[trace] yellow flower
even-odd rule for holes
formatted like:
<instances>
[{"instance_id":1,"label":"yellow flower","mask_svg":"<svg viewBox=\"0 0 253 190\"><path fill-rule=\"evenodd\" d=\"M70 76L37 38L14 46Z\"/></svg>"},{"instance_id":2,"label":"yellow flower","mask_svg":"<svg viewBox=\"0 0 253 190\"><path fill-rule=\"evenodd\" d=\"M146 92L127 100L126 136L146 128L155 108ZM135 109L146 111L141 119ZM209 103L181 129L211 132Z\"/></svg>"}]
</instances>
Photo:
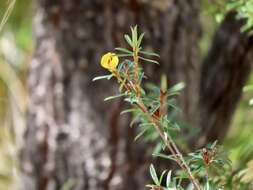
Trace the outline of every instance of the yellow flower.
<instances>
[{"instance_id":1,"label":"yellow flower","mask_svg":"<svg viewBox=\"0 0 253 190\"><path fill-rule=\"evenodd\" d=\"M105 68L106 69L107 69L111 72L115 71L117 66L119 62L118 56L116 54L109 52L102 56L101 62L101 66Z\"/></svg>"}]
</instances>

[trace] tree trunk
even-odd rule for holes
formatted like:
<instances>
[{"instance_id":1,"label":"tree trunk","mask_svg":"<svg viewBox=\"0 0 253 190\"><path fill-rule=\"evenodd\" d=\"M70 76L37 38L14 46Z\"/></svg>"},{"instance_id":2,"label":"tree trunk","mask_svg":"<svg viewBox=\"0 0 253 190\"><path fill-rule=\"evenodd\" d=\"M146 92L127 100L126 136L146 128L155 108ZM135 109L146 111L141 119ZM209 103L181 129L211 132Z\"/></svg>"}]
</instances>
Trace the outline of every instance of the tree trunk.
<instances>
[{"instance_id":1,"label":"tree trunk","mask_svg":"<svg viewBox=\"0 0 253 190\"><path fill-rule=\"evenodd\" d=\"M198 18L198 6L197 1L188 1L180 0L175 2L162 0L141 2L133 0L125 1L96 0L62 1L37 0L36 11L34 23L36 45L34 57L30 68L29 85L30 98L27 130L25 135L26 145L21 153L23 172L24 190L35 189L43 190L50 189L61 189L64 185L68 185L77 190L82 189L145 189L145 185L148 181L148 174L147 169L150 163L150 149L141 143L132 143L136 130L128 128L126 118L119 119L120 103L109 104L103 102L104 97L115 93L114 86L108 82L91 83L92 78L105 72L99 66L99 59L104 52L118 46L124 46L122 40L123 34L129 31L129 26L137 24L146 34L146 40L149 46L161 53L161 68L148 67L150 79L153 73L169 71L169 79L174 83L184 80L188 82L188 88L181 96L182 104L186 110L185 115L192 113L190 104L194 103L187 98L198 91L190 91L191 86L195 89L196 85L195 81L198 62L198 50L197 45L200 28Z\"/></svg>"},{"instance_id":2,"label":"tree trunk","mask_svg":"<svg viewBox=\"0 0 253 190\"><path fill-rule=\"evenodd\" d=\"M23 190L53 190L67 188L77 190L88 190L111 189L115 190L144 189L149 180L147 169L150 163L150 147L140 142L132 142L137 129L127 127L129 118L119 117L122 102L110 103L103 102L104 97L117 93L114 85L108 81L92 83L92 78L106 72L99 65L100 57L106 51L110 51L113 47L125 46L122 40L123 34L129 31L129 27L138 24L146 36L144 46L161 54L161 67L144 66L149 78L158 81L161 73L167 74L171 85L184 80L187 86L180 96L179 101L183 111L181 116L185 122L192 126L198 126L198 107L200 66L198 46L201 30L199 19L199 0L158 0L154 1L128 0L77 0L73 1L67 0L37 0L34 22L34 31L36 43L34 57L30 67L29 82L30 99L28 113L27 130L25 136L25 146L21 152L23 179ZM201 112L209 114L208 110Z\"/></svg>"},{"instance_id":3,"label":"tree trunk","mask_svg":"<svg viewBox=\"0 0 253 190\"><path fill-rule=\"evenodd\" d=\"M240 29L243 24L243 20L237 20L234 12L230 12L225 18L215 34L211 48L203 63L201 71L200 90L200 107L199 105L200 113L200 123L204 136L199 143L203 145L204 143L216 140L222 140L225 136L228 130L229 125L237 104L241 96L243 86L245 85L251 70L252 60L253 59L252 54L253 38L246 33L241 32Z\"/></svg>"}]
</instances>

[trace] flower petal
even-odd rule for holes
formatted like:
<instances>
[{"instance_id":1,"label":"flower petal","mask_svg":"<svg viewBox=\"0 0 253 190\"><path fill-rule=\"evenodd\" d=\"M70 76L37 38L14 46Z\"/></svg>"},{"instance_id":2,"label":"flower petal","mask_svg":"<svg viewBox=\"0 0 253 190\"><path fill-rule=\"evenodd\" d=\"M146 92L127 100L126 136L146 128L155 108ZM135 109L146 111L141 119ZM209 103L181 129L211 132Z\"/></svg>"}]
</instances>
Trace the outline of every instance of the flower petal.
<instances>
[{"instance_id":1,"label":"flower petal","mask_svg":"<svg viewBox=\"0 0 253 190\"><path fill-rule=\"evenodd\" d=\"M109 52L102 56L101 62L101 66L105 68L106 69L107 69L112 72L115 71L117 66L119 62L119 59L117 55L113 53Z\"/></svg>"}]
</instances>

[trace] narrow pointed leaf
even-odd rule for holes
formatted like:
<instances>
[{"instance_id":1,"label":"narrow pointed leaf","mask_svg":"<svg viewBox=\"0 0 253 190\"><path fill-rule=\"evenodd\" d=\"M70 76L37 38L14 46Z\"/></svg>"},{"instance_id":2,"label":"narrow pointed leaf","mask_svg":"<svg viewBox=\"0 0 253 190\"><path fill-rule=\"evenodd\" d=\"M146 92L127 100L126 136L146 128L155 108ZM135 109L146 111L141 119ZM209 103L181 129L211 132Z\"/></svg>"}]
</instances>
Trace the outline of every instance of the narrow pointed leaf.
<instances>
[{"instance_id":1,"label":"narrow pointed leaf","mask_svg":"<svg viewBox=\"0 0 253 190\"><path fill-rule=\"evenodd\" d=\"M136 47L137 43L138 35L137 31L137 27L136 25L133 29L131 26L132 38L133 45L135 45Z\"/></svg>"},{"instance_id":2,"label":"narrow pointed leaf","mask_svg":"<svg viewBox=\"0 0 253 190\"><path fill-rule=\"evenodd\" d=\"M210 147L212 149L217 145L218 141L216 141L218 140L214 141Z\"/></svg>"},{"instance_id":3,"label":"narrow pointed leaf","mask_svg":"<svg viewBox=\"0 0 253 190\"><path fill-rule=\"evenodd\" d=\"M144 136L144 134L148 129L147 128L143 130L134 138L134 141L137 141L143 134Z\"/></svg>"},{"instance_id":4,"label":"narrow pointed leaf","mask_svg":"<svg viewBox=\"0 0 253 190\"><path fill-rule=\"evenodd\" d=\"M129 54L117 54L118 57L131 57L133 55Z\"/></svg>"},{"instance_id":5,"label":"narrow pointed leaf","mask_svg":"<svg viewBox=\"0 0 253 190\"><path fill-rule=\"evenodd\" d=\"M124 94L118 94L120 95L111 96L104 99L104 101L108 101L114 99L124 96L126 95Z\"/></svg>"},{"instance_id":6,"label":"narrow pointed leaf","mask_svg":"<svg viewBox=\"0 0 253 190\"><path fill-rule=\"evenodd\" d=\"M140 59L144 61L152 63L157 64L159 65L159 61L158 63L157 61L145 58L139 56Z\"/></svg>"},{"instance_id":7,"label":"narrow pointed leaf","mask_svg":"<svg viewBox=\"0 0 253 190\"><path fill-rule=\"evenodd\" d=\"M119 48L115 48L115 50L119 51L129 54L133 55L132 54L134 53L129 50L124 48L117 47Z\"/></svg>"},{"instance_id":8,"label":"narrow pointed leaf","mask_svg":"<svg viewBox=\"0 0 253 190\"><path fill-rule=\"evenodd\" d=\"M131 39L128 35L124 35L124 37L128 44L132 47L133 47L133 43Z\"/></svg>"},{"instance_id":9,"label":"narrow pointed leaf","mask_svg":"<svg viewBox=\"0 0 253 190\"><path fill-rule=\"evenodd\" d=\"M158 178L154 167L152 163L150 166L150 174L153 180L156 185L161 185L159 183L159 179Z\"/></svg>"},{"instance_id":10,"label":"narrow pointed leaf","mask_svg":"<svg viewBox=\"0 0 253 190\"><path fill-rule=\"evenodd\" d=\"M140 114L139 114L135 116L134 117L130 123L130 127L133 127L134 124L139 121Z\"/></svg>"},{"instance_id":11,"label":"narrow pointed leaf","mask_svg":"<svg viewBox=\"0 0 253 190\"><path fill-rule=\"evenodd\" d=\"M135 109L125 109L127 110L123 110L120 114L121 115L127 113L135 112L137 110Z\"/></svg>"},{"instance_id":12,"label":"narrow pointed leaf","mask_svg":"<svg viewBox=\"0 0 253 190\"><path fill-rule=\"evenodd\" d=\"M95 81L105 79L110 80L113 76L113 74L111 74L109 75L99 76L92 79L92 81Z\"/></svg>"},{"instance_id":13,"label":"narrow pointed leaf","mask_svg":"<svg viewBox=\"0 0 253 190\"><path fill-rule=\"evenodd\" d=\"M152 123L142 123L138 126L143 128L149 126L154 126L154 124Z\"/></svg>"},{"instance_id":14,"label":"narrow pointed leaf","mask_svg":"<svg viewBox=\"0 0 253 190\"><path fill-rule=\"evenodd\" d=\"M162 183L163 178L167 171L165 171L167 170L163 171L160 177L159 182L161 185Z\"/></svg>"},{"instance_id":15,"label":"narrow pointed leaf","mask_svg":"<svg viewBox=\"0 0 253 190\"><path fill-rule=\"evenodd\" d=\"M166 182L166 187L169 187L171 182L171 175L172 171L170 170L167 175Z\"/></svg>"},{"instance_id":16,"label":"narrow pointed leaf","mask_svg":"<svg viewBox=\"0 0 253 190\"><path fill-rule=\"evenodd\" d=\"M142 42L143 38L145 34L146 33L142 33L139 38L138 41L137 46L138 44L139 49Z\"/></svg>"},{"instance_id":17,"label":"narrow pointed leaf","mask_svg":"<svg viewBox=\"0 0 253 190\"><path fill-rule=\"evenodd\" d=\"M139 53L150 56L153 56L160 57L160 55L152 52L143 51L139 51Z\"/></svg>"},{"instance_id":18,"label":"narrow pointed leaf","mask_svg":"<svg viewBox=\"0 0 253 190\"><path fill-rule=\"evenodd\" d=\"M181 82L177 84L172 87L168 90L168 93L172 93L177 92L185 88L185 83L183 82Z\"/></svg>"},{"instance_id":19,"label":"narrow pointed leaf","mask_svg":"<svg viewBox=\"0 0 253 190\"><path fill-rule=\"evenodd\" d=\"M176 160L173 155L167 155L160 153L156 154L152 154L153 156L162 158L171 160L176 161Z\"/></svg>"}]
</instances>

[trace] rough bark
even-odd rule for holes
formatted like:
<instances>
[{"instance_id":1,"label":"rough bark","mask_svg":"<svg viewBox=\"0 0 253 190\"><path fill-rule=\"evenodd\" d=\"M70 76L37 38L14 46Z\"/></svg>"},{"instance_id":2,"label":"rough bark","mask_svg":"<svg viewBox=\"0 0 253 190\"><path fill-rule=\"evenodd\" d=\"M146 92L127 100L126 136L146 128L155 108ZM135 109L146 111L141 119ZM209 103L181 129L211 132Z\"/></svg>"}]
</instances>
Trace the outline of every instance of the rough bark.
<instances>
[{"instance_id":1,"label":"rough bark","mask_svg":"<svg viewBox=\"0 0 253 190\"><path fill-rule=\"evenodd\" d=\"M203 131L204 137L200 142L200 144L216 140L222 140L228 131L229 125L237 104L238 103L242 93L242 89L246 82L250 73L252 64L252 49L253 45L252 36L250 36L245 32L241 32L240 29L244 22L235 18L235 13L231 11L226 17L218 29L213 39L212 45L208 54L205 59L201 70L200 91L200 103L199 107L200 111L200 125Z\"/></svg>"},{"instance_id":2,"label":"rough bark","mask_svg":"<svg viewBox=\"0 0 253 190\"><path fill-rule=\"evenodd\" d=\"M150 46L161 55L161 66L153 68L150 72L151 79L152 78L160 79L160 73L163 73L167 75L169 81L169 85L171 86L180 82L185 82L186 88L182 91L178 101L180 107L183 111L179 113L181 115L181 119L190 126L197 126L196 111L197 107L198 95L199 95L198 90L199 85L195 81L199 81L200 61L198 43L201 37L201 29L199 17L199 2L194 0L186 1L177 0L171 3L168 10L162 14L158 12L155 18L149 17L143 20L145 23L144 27L141 24L141 28L144 28L148 26L153 33L152 37L147 35L146 36ZM151 20L158 21L149 26L148 22ZM161 8L164 8L164 4L161 4ZM155 83L159 83L157 79Z\"/></svg>"},{"instance_id":3,"label":"rough bark","mask_svg":"<svg viewBox=\"0 0 253 190\"><path fill-rule=\"evenodd\" d=\"M195 0L149 0L145 1L137 0L78 0L74 1L66 0L59 1L43 0L37 0L34 23L34 30L36 46L33 60L30 67L29 81L29 89L30 97L27 130L25 136L25 146L21 152L24 189L29 190L37 189L42 190L48 190L61 189L64 185L70 185L71 189L82 190L117 189L121 190L132 189L144 189L148 179L147 169L150 162L150 147L140 142L134 143L133 139L137 130L128 127L128 118L119 117L119 111L123 103L104 103L103 99L107 96L116 93L115 86L108 81L92 83L92 78L106 72L99 65L99 59L104 52L118 46L125 46L122 40L123 34L129 31L129 27L138 24L142 31L146 33L144 46L161 54L161 66L144 66L149 78L158 82L161 73L166 73L171 85L182 81L186 83L186 87L179 97L179 102L182 109L181 119L191 126L202 127L205 134L205 141L223 137L228 127L232 115L240 96L242 87L246 80L250 70L250 61L249 51L253 41L246 35L240 33L239 28L241 24L230 15L219 28L214 38L212 47L201 68L198 52L198 44L201 34L199 19L199 1Z\"/></svg>"},{"instance_id":4,"label":"rough bark","mask_svg":"<svg viewBox=\"0 0 253 190\"><path fill-rule=\"evenodd\" d=\"M60 1L42 0L37 0L34 23L34 30L36 45L34 57L30 67L29 81L29 88L30 98L28 116L28 124L25 136L25 146L21 152L23 179L23 189L30 190L36 189L41 190L61 189L65 184L76 190L123 189L144 189L148 179L147 169L150 162L150 149L142 143L133 143L133 138L137 132L127 127L127 118L120 120L119 115L120 103L109 104L103 102L103 98L115 93L114 86L108 82L91 83L92 77L105 73L99 66L99 60L104 51L109 50L116 46L124 46L122 39L123 34L129 31L129 26L137 24L146 34L146 40L151 47L161 53L161 65L159 69L152 67L148 68L151 77L154 72L157 77L162 71L167 73L172 84L184 80L188 85L186 89L180 96L185 115L189 120L195 100L189 100L189 97L197 97L197 90L190 91L197 88L196 81L198 62L198 51L197 44L199 37L198 4L196 0L187 1L181 0L173 1L161 0L151 1L121 0L117 1L107 0L80 0L74 1L64 0Z\"/></svg>"}]
</instances>

